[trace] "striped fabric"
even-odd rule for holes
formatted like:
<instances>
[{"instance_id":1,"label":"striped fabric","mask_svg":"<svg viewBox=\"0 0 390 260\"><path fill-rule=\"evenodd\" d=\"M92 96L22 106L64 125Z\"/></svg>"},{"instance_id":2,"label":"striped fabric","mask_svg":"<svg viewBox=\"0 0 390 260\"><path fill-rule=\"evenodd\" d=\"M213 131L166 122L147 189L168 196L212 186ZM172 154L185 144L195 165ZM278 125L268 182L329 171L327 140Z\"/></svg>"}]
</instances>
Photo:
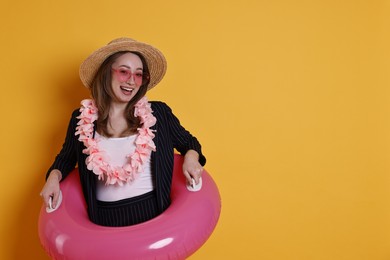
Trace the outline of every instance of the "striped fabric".
<instances>
[{"instance_id":1,"label":"striped fabric","mask_svg":"<svg viewBox=\"0 0 390 260\"><path fill-rule=\"evenodd\" d=\"M179 121L168 106L164 102L151 102L153 113L157 120L157 124L151 128L156 131L154 141L157 148L156 152L152 152L151 159L151 169L155 185L155 192L154 196L157 200L150 209L155 206L157 207L154 215L158 215L167 209L171 202L170 197L172 178L174 155L174 148L183 155L190 149L197 151L200 154L199 161L201 165L205 165L206 159L201 151L201 146L197 139L189 133L186 129L182 127ZM78 120L79 111L78 109L73 112L68 128L64 144L60 152L46 174L46 179L52 169L57 169L61 171L62 175L62 180L78 165L80 176L80 180L87 206L88 214L91 221L97 224L102 223L101 219L104 214L99 214L99 210L103 207L99 201L99 206L96 197L96 183L97 179L95 174L87 169L85 162L87 156L81 152L85 147L78 139L75 135L75 130ZM144 208L138 211L143 212L148 211L147 207L148 203L142 203ZM109 223L104 225L114 224L116 223Z\"/></svg>"},{"instance_id":2,"label":"striped fabric","mask_svg":"<svg viewBox=\"0 0 390 260\"><path fill-rule=\"evenodd\" d=\"M111 226L116 227L133 225L144 222L153 218L160 214L157 209L157 203L155 191L152 191L145 194L131 198L125 199L118 201L110 202L98 201L97 204L98 209L97 212L97 224L105 226Z\"/></svg>"}]
</instances>

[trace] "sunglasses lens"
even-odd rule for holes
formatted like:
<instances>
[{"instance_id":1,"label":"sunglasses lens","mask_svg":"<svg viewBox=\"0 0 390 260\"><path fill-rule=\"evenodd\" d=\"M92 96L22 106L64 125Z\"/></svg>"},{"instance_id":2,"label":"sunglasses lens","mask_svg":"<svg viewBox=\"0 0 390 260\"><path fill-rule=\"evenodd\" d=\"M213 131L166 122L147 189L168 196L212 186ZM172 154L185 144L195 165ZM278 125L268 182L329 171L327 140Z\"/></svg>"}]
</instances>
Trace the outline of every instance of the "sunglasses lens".
<instances>
[{"instance_id":1,"label":"sunglasses lens","mask_svg":"<svg viewBox=\"0 0 390 260\"><path fill-rule=\"evenodd\" d=\"M139 72L133 73L129 70L125 69L114 70L115 74L116 73L118 80L122 82L126 82L130 80L131 77L133 77L134 82L139 85L141 85L143 81L143 77L144 77L142 72Z\"/></svg>"},{"instance_id":2,"label":"sunglasses lens","mask_svg":"<svg viewBox=\"0 0 390 260\"><path fill-rule=\"evenodd\" d=\"M132 76L130 71L128 70L121 69L117 70L118 77L121 82L124 82L129 80L131 76Z\"/></svg>"}]
</instances>

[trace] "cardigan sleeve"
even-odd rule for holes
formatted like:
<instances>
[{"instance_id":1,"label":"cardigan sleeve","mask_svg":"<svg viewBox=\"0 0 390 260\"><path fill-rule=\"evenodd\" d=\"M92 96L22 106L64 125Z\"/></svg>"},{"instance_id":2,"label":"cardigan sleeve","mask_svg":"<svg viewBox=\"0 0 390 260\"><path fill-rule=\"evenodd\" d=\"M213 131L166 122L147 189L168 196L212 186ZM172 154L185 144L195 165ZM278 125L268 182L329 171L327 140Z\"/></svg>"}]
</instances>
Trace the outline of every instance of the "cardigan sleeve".
<instances>
[{"instance_id":1,"label":"cardigan sleeve","mask_svg":"<svg viewBox=\"0 0 390 260\"><path fill-rule=\"evenodd\" d=\"M67 132L64 143L60 152L56 157L53 163L49 169L46 175L46 180L53 169L57 169L61 172L62 176L61 180L65 179L68 174L75 168L77 162L76 145L77 139L75 135L75 131L77 124L77 116L79 115L79 111L75 110L72 114L68 127Z\"/></svg>"},{"instance_id":2,"label":"cardigan sleeve","mask_svg":"<svg viewBox=\"0 0 390 260\"><path fill-rule=\"evenodd\" d=\"M199 162L203 167L206 163L206 159L202 152L202 148L199 142L196 137L195 137L181 125L179 120L173 113L170 107L166 104L162 102L155 102L157 108L163 111L164 116L163 118L167 121L163 124L168 126L171 139L174 147L180 154L185 155L186 152L191 149L197 151L199 155Z\"/></svg>"}]
</instances>

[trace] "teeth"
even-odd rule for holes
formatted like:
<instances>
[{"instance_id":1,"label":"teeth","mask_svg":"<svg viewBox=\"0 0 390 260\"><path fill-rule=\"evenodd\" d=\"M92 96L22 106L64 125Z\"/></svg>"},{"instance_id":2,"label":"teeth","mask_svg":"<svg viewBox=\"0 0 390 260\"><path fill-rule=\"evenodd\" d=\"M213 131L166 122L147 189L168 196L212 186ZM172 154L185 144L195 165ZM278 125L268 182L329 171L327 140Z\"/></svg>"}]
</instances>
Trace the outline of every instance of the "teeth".
<instances>
[{"instance_id":1,"label":"teeth","mask_svg":"<svg viewBox=\"0 0 390 260\"><path fill-rule=\"evenodd\" d=\"M121 87L123 90L128 91L132 91L132 89L127 87Z\"/></svg>"}]
</instances>

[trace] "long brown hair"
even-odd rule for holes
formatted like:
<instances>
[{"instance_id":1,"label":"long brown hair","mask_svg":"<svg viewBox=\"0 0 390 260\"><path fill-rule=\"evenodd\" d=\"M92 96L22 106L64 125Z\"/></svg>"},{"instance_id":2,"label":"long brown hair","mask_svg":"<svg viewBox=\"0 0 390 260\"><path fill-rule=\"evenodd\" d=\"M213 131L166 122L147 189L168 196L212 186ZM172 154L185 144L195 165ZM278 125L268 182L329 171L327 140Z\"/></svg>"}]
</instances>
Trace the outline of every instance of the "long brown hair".
<instances>
[{"instance_id":1,"label":"long brown hair","mask_svg":"<svg viewBox=\"0 0 390 260\"><path fill-rule=\"evenodd\" d=\"M95 102L98 109L97 131L104 136L109 137L113 136L108 131L107 125L108 124L110 105L114 95L111 85L112 79L112 66L116 59L126 53L130 53L127 51L121 51L113 54L106 59L99 68L92 82L91 90L91 94ZM142 84L136 94L127 105L124 114L128 127L120 136L126 136L132 133L136 132L137 128L141 127L141 123L139 118L134 116L134 105L146 94L149 81L149 70L145 59L140 53L134 52L130 52L137 55L141 59L143 66L143 79Z\"/></svg>"}]
</instances>

